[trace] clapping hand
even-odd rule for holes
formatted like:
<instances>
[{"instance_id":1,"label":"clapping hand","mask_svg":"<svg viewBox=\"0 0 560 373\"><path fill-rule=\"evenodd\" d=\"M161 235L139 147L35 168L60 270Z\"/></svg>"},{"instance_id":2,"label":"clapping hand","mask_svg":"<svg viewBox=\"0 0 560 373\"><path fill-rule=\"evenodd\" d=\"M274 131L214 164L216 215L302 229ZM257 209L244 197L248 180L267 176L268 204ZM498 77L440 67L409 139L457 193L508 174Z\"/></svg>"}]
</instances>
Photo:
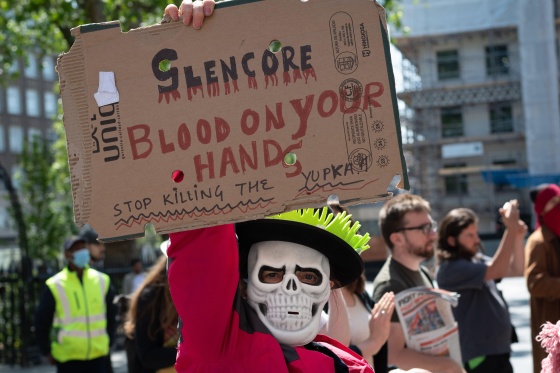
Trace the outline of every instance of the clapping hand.
<instances>
[{"instance_id":1,"label":"clapping hand","mask_svg":"<svg viewBox=\"0 0 560 373\"><path fill-rule=\"evenodd\" d=\"M370 336L375 336L376 339L381 340L383 345L387 339L389 335L391 318L395 308L394 297L394 292L388 292L382 296L378 303L376 303L371 313L371 317L369 322Z\"/></svg>"}]
</instances>

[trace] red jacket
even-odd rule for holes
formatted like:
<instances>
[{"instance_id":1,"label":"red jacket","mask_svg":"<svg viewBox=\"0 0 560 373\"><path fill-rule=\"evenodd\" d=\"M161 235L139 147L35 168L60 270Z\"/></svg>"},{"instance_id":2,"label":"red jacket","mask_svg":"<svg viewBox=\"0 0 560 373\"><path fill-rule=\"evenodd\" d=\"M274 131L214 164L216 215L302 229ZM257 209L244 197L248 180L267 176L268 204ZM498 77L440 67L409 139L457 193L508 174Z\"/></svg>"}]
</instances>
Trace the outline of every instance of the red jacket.
<instances>
[{"instance_id":1,"label":"red jacket","mask_svg":"<svg viewBox=\"0 0 560 373\"><path fill-rule=\"evenodd\" d=\"M238 249L233 225L223 225L214 227L170 234L171 244L167 252L171 262L169 269L169 281L171 294L181 320L180 329L181 337L178 348L176 367L177 372L320 372L335 372L336 355L347 366L349 372L374 372L365 360L341 344L323 335L318 335L312 344L315 349L309 349L303 346L293 347L280 344L270 333L247 302L238 295L237 290L239 278L238 265ZM322 349L328 354L315 350Z\"/></svg>"}]
</instances>

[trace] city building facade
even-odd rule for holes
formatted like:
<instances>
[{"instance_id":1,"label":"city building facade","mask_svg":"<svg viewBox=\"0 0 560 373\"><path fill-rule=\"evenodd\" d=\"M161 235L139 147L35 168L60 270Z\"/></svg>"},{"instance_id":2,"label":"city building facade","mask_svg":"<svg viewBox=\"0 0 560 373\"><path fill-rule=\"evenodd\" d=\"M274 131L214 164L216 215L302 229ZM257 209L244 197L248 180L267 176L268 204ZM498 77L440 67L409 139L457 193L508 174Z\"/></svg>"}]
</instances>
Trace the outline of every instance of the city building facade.
<instances>
[{"instance_id":1,"label":"city building facade","mask_svg":"<svg viewBox=\"0 0 560 373\"><path fill-rule=\"evenodd\" d=\"M404 143L412 191L425 197L431 204L436 218L457 207L472 208L480 217L480 232L492 235L500 232L498 208L514 197L521 202L522 217L530 224L532 207L528 195L529 188L544 182L560 182L560 153L556 149L560 144L560 121L558 79L558 40L559 0L545 0L536 4L527 0L402 0L403 28L392 35L394 44L401 54L402 84L398 97L405 103L401 116Z\"/></svg>"},{"instance_id":2,"label":"city building facade","mask_svg":"<svg viewBox=\"0 0 560 373\"><path fill-rule=\"evenodd\" d=\"M17 188L17 181L14 177L18 170L18 162L26 139L30 140L35 136L53 138L52 123L57 114L59 97L55 90L58 76L55 70L56 56L41 56L31 53L24 59L15 62L11 67L10 74L16 73L15 78L3 78L3 85L0 85L0 165L11 178ZM15 245L16 239L16 229L8 209L10 204L4 182L0 182L0 247L10 247Z\"/></svg>"}]
</instances>

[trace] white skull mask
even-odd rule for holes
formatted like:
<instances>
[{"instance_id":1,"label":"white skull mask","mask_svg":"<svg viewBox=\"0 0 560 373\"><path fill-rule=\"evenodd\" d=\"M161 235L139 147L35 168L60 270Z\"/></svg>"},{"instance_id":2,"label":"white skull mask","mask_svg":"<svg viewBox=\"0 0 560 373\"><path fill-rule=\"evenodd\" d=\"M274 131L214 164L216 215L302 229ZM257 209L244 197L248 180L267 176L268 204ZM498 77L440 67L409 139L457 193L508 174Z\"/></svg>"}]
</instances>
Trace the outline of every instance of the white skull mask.
<instances>
[{"instance_id":1,"label":"white skull mask","mask_svg":"<svg viewBox=\"0 0 560 373\"><path fill-rule=\"evenodd\" d=\"M248 270L247 291L248 302L271 333L279 342L293 346L302 345L311 342L316 335L320 327L321 312L330 295L330 268L328 260L324 255L313 249L302 245L281 241L266 241L254 244L250 250L248 258Z\"/></svg>"}]
</instances>

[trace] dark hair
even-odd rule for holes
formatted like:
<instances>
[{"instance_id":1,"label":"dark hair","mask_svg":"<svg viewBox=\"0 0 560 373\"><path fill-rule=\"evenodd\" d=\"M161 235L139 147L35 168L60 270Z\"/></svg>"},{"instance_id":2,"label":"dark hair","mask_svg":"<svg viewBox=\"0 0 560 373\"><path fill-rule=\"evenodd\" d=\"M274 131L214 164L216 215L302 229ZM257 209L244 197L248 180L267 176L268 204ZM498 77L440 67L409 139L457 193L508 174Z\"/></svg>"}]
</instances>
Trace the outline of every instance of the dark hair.
<instances>
[{"instance_id":1,"label":"dark hair","mask_svg":"<svg viewBox=\"0 0 560 373\"><path fill-rule=\"evenodd\" d=\"M350 292L355 294L360 295L365 291L365 285L366 279L364 273L353 282L346 285ZM337 202L332 202L327 204L333 214L336 215L340 213L345 212L351 215L350 210L345 206L341 205ZM355 221L351 218L349 219L353 225Z\"/></svg>"},{"instance_id":2,"label":"dark hair","mask_svg":"<svg viewBox=\"0 0 560 373\"><path fill-rule=\"evenodd\" d=\"M141 260L137 258L133 259L130 262L130 266L133 266L138 263L141 263Z\"/></svg>"},{"instance_id":3,"label":"dark hair","mask_svg":"<svg viewBox=\"0 0 560 373\"><path fill-rule=\"evenodd\" d=\"M461 247L456 240L463 230L473 224L478 224L478 217L471 209L465 208L458 208L450 211L441 221L438 229L439 235L438 239L437 256L438 260L453 260L461 258L470 259L473 255L472 253L461 250ZM454 237L456 241L455 247L448 243L448 237Z\"/></svg>"},{"instance_id":4,"label":"dark hair","mask_svg":"<svg viewBox=\"0 0 560 373\"><path fill-rule=\"evenodd\" d=\"M125 334L130 338L134 338L134 331L137 319L147 313L150 315L150 323L148 333L149 338L156 342L158 333L164 331L177 325L178 319L178 315L173 303L169 289L167 274L167 258L162 255L152 267L143 282L133 294L130 301L130 306L124 326ZM138 301L144 289L149 286L153 287L154 291L152 299L146 307L142 309L137 309Z\"/></svg>"},{"instance_id":5,"label":"dark hair","mask_svg":"<svg viewBox=\"0 0 560 373\"><path fill-rule=\"evenodd\" d=\"M346 287L350 292L358 295L362 295L365 290L366 280L365 276L363 273L360 277L353 282L347 285L346 286Z\"/></svg>"},{"instance_id":6,"label":"dark hair","mask_svg":"<svg viewBox=\"0 0 560 373\"><path fill-rule=\"evenodd\" d=\"M390 239L391 234L396 232L403 227L403 220L405 215L410 212L425 212L429 214L431 210L429 203L420 196L411 194L399 194L388 201L381 209L379 215L379 226L384 240L389 249L393 250L393 245Z\"/></svg>"}]
</instances>

